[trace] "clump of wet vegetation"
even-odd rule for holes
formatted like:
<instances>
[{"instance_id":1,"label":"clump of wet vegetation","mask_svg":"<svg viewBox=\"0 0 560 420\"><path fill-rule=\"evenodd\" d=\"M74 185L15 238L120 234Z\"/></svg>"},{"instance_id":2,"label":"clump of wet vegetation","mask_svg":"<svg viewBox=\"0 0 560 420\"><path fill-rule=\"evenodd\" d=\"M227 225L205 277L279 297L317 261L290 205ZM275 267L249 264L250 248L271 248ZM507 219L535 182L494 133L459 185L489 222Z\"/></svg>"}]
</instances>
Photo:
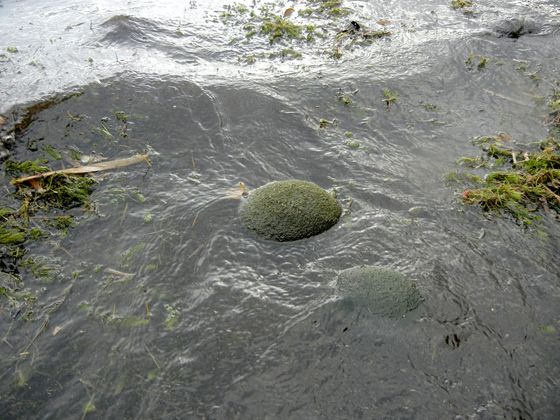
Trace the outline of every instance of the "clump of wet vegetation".
<instances>
[{"instance_id":1,"label":"clump of wet vegetation","mask_svg":"<svg viewBox=\"0 0 560 420\"><path fill-rule=\"evenodd\" d=\"M131 161L124 159L96 163L98 169L92 169L90 158L85 156L74 146L59 149L43 139L30 141L27 132L42 112L80 94L72 94L49 99L20 110L13 110L9 123L4 117L1 125L1 144L4 149L3 162L4 177L7 181L11 179L11 184L6 185L6 192L0 205L0 308L13 317L27 320L34 319L34 306L37 300L36 294L25 287L24 280L30 277L43 284L48 284L56 280L63 280L61 264L56 258L30 255L40 242L48 241L59 248L61 238L66 237L72 228L78 224L76 218L94 211L91 196L98 181L89 175L92 172L125 166ZM115 111L114 116L121 134L130 117L123 111ZM81 121L82 117L68 112L69 124ZM63 166L70 162L71 168L52 170ZM81 162L89 165L77 167ZM138 200L145 198L139 193ZM128 191L132 196L135 191Z\"/></svg>"},{"instance_id":2,"label":"clump of wet vegetation","mask_svg":"<svg viewBox=\"0 0 560 420\"><path fill-rule=\"evenodd\" d=\"M313 41L315 36L315 26L311 24L299 24L289 19L286 13L281 14L279 10L275 12L274 6L270 5L265 5L258 9L254 8L251 10L246 6L241 4L225 5L224 10L220 16L222 22L236 26L241 26L248 40L256 36L266 37L271 45L277 43L284 41L299 40Z\"/></svg>"},{"instance_id":3,"label":"clump of wet vegetation","mask_svg":"<svg viewBox=\"0 0 560 420\"><path fill-rule=\"evenodd\" d=\"M456 10L461 10L464 14L469 14L473 13L474 2L470 0L452 0L451 3L451 8L455 9Z\"/></svg>"},{"instance_id":4,"label":"clump of wet vegetation","mask_svg":"<svg viewBox=\"0 0 560 420\"><path fill-rule=\"evenodd\" d=\"M480 71L484 70L487 66L489 64L490 60L487 56L476 55L472 53L469 53L465 61L465 66L466 64L467 69L472 70L476 69Z\"/></svg>"},{"instance_id":5,"label":"clump of wet vegetation","mask_svg":"<svg viewBox=\"0 0 560 420\"><path fill-rule=\"evenodd\" d=\"M304 39L310 42L313 40L315 29L314 25L299 25L279 16L273 16L270 18L265 18L259 31L268 37L270 45L283 39L297 39L301 40Z\"/></svg>"},{"instance_id":6,"label":"clump of wet vegetation","mask_svg":"<svg viewBox=\"0 0 560 420\"><path fill-rule=\"evenodd\" d=\"M364 45L392 34L381 25L380 29L372 30L367 29L355 21L344 22L344 18L352 13L351 8L345 7L342 0L308 0L295 9L272 3L267 3L258 7L254 6L249 7L238 3L224 6L224 10L220 15L220 19L225 25L241 30L244 35L245 42L258 42L258 40L266 40L270 47L281 49L267 54L252 54L239 60L248 64L254 64L257 58L283 58L296 59L301 57L301 53L293 54L282 54L282 49L290 45L290 49L299 44L313 44L317 39L330 37L331 32L334 42L334 46L328 48L328 56L337 59L342 57L342 44L345 43L344 48L348 49L356 44ZM243 42L242 38L233 38L232 43ZM347 29L339 28L346 23Z\"/></svg>"},{"instance_id":7,"label":"clump of wet vegetation","mask_svg":"<svg viewBox=\"0 0 560 420\"><path fill-rule=\"evenodd\" d=\"M522 147L512 143L511 137L503 133L495 136L485 136L475 139L474 143L484 151L481 156L460 158L457 163L480 173L455 173L452 178L470 183L471 187L464 190L461 197L465 204L476 205L487 211L507 212L523 225L529 225L539 218L538 210L560 212L560 91L556 91L551 95L548 105L550 112L547 120L550 125L549 136L545 140Z\"/></svg>"},{"instance_id":8,"label":"clump of wet vegetation","mask_svg":"<svg viewBox=\"0 0 560 420\"><path fill-rule=\"evenodd\" d=\"M18 209L5 207L0 208L0 244L2 251L0 258L1 274L0 295L5 299L5 303L12 315L23 314L24 319L31 318L33 306L36 300L35 294L25 288L21 271L27 271L36 278L49 278L52 270L44 264L39 264L32 258L27 256L30 243L58 237L65 237L74 223L74 216L60 213L76 207L90 208L90 196L96 182L93 178L74 175L55 174L38 180L32 184L22 183L14 186L13 195L19 205ZM7 160L4 164L6 175L13 176L42 173L50 170L44 160L24 161Z\"/></svg>"},{"instance_id":9,"label":"clump of wet vegetation","mask_svg":"<svg viewBox=\"0 0 560 420\"><path fill-rule=\"evenodd\" d=\"M386 88L383 92L384 100L385 103L388 111L390 110L392 105L396 104L396 103L399 97L399 95L395 92L390 89Z\"/></svg>"}]
</instances>

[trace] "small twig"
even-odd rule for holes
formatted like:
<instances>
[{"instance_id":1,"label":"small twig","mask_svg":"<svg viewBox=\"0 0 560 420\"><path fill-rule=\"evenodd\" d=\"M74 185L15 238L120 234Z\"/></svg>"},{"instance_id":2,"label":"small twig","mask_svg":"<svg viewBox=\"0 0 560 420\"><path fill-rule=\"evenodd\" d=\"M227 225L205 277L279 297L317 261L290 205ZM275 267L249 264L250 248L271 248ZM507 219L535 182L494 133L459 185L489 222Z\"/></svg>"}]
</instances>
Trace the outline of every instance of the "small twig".
<instances>
[{"instance_id":1,"label":"small twig","mask_svg":"<svg viewBox=\"0 0 560 420\"><path fill-rule=\"evenodd\" d=\"M493 96L509 101L516 104L521 105L526 107L527 105L527 103L505 96L493 91L487 89L483 89L485 92Z\"/></svg>"},{"instance_id":2,"label":"small twig","mask_svg":"<svg viewBox=\"0 0 560 420\"><path fill-rule=\"evenodd\" d=\"M154 363L158 369L161 369L161 367L157 360L150 350L149 349L147 345L145 345L146 350L149 355L152 359Z\"/></svg>"},{"instance_id":3,"label":"small twig","mask_svg":"<svg viewBox=\"0 0 560 420\"><path fill-rule=\"evenodd\" d=\"M49 321L49 319L48 314L43 321L43 322L38 330L34 336L20 354L25 354L33 344L40 334L45 330L48 325Z\"/></svg>"},{"instance_id":4,"label":"small twig","mask_svg":"<svg viewBox=\"0 0 560 420\"><path fill-rule=\"evenodd\" d=\"M555 193L551 190L545 185L543 185L544 189L553 197L560 203L560 196Z\"/></svg>"},{"instance_id":5,"label":"small twig","mask_svg":"<svg viewBox=\"0 0 560 420\"><path fill-rule=\"evenodd\" d=\"M111 268L107 268L103 271L108 274L115 275L121 277L125 277L134 276L134 273L130 273L119 271Z\"/></svg>"}]
</instances>

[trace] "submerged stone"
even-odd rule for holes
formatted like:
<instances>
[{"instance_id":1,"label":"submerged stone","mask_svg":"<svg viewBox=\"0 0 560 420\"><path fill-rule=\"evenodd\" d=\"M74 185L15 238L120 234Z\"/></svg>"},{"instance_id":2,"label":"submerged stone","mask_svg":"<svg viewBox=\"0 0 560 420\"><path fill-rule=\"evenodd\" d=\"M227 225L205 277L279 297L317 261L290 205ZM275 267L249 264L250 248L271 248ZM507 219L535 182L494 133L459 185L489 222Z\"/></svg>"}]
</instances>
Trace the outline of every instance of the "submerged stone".
<instances>
[{"instance_id":1,"label":"submerged stone","mask_svg":"<svg viewBox=\"0 0 560 420\"><path fill-rule=\"evenodd\" d=\"M242 206L240 212L241 221L247 228L268 239L279 241L292 241L310 237L326 231L338 222L342 210L340 205L333 195L315 184L310 182L297 180L287 180L269 183L251 192Z\"/></svg>"},{"instance_id":2,"label":"submerged stone","mask_svg":"<svg viewBox=\"0 0 560 420\"><path fill-rule=\"evenodd\" d=\"M365 307L372 313L391 318L399 318L418 307L423 299L416 287L415 283L407 279L403 274L387 269L370 266L359 266L342 271L339 275L337 283L337 288L344 301L350 305Z\"/></svg>"}]
</instances>

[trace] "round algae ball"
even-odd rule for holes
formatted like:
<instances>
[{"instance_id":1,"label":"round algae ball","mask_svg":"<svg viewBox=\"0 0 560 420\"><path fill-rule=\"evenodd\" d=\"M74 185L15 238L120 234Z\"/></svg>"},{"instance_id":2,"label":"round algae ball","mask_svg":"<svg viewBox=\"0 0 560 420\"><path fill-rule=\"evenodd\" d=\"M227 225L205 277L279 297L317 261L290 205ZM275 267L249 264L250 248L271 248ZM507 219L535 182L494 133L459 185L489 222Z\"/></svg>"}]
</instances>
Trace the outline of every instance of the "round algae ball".
<instances>
[{"instance_id":1,"label":"round algae ball","mask_svg":"<svg viewBox=\"0 0 560 420\"><path fill-rule=\"evenodd\" d=\"M352 305L365 306L372 313L391 318L398 318L403 316L408 312L418 307L423 299L416 287L415 283L407 279L403 274L387 269L370 266L352 267L339 273L337 284L338 291L346 302Z\"/></svg>"},{"instance_id":2,"label":"round algae ball","mask_svg":"<svg viewBox=\"0 0 560 420\"><path fill-rule=\"evenodd\" d=\"M251 192L241 207L240 216L242 223L249 229L268 239L279 241L292 241L310 237L326 231L338 222L342 210L340 205L333 195L313 183L299 180L287 180L269 183Z\"/></svg>"}]
</instances>

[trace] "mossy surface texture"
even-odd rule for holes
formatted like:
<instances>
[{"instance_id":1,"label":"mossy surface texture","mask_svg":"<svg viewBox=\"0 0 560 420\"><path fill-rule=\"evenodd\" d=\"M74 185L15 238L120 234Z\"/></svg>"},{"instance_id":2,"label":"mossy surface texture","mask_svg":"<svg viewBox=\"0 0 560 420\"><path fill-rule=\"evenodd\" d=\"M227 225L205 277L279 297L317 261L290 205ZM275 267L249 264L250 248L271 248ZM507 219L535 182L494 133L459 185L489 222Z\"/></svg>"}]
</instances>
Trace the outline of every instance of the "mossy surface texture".
<instances>
[{"instance_id":1,"label":"mossy surface texture","mask_svg":"<svg viewBox=\"0 0 560 420\"><path fill-rule=\"evenodd\" d=\"M423 300L414 283L406 278L403 274L387 269L370 266L359 266L342 271L339 275L337 283L337 288L344 301L353 306L365 307L371 313L391 318L399 318L418 307Z\"/></svg>"},{"instance_id":2,"label":"mossy surface texture","mask_svg":"<svg viewBox=\"0 0 560 420\"><path fill-rule=\"evenodd\" d=\"M327 230L338 222L342 210L334 196L317 185L310 182L295 180L287 180L269 183L251 192L241 209L240 216L242 223L249 229L268 239L279 241L292 241L311 237Z\"/></svg>"}]
</instances>

